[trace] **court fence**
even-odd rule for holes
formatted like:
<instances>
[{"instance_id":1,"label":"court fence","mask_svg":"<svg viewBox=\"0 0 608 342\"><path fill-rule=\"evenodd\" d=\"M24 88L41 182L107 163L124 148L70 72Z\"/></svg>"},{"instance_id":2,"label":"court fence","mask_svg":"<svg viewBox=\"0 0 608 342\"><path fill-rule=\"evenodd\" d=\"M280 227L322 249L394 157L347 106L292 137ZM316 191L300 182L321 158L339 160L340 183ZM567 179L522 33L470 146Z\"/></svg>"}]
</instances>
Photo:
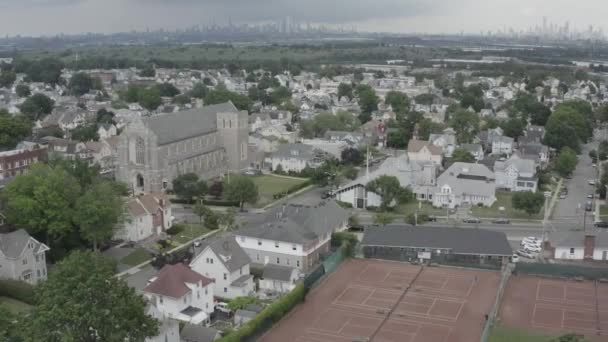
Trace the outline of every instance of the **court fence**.
<instances>
[{"instance_id":1,"label":"court fence","mask_svg":"<svg viewBox=\"0 0 608 342\"><path fill-rule=\"evenodd\" d=\"M486 320L480 342L487 342L491 333L493 327L501 305L504 292L507 284L510 277L513 272L513 268L512 264L506 264L502 271L499 286L497 292L496 298L491 311L486 317Z\"/></svg>"},{"instance_id":2,"label":"court fence","mask_svg":"<svg viewBox=\"0 0 608 342\"><path fill-rule=\"evenodd\" d=\"M518 263L514 271L515 274L523 274L558 278L575 279L600 280L604 280L608 279L608 269L604 268L574 265L564 264L525 263Z\"/></svg>"}]
</instances>

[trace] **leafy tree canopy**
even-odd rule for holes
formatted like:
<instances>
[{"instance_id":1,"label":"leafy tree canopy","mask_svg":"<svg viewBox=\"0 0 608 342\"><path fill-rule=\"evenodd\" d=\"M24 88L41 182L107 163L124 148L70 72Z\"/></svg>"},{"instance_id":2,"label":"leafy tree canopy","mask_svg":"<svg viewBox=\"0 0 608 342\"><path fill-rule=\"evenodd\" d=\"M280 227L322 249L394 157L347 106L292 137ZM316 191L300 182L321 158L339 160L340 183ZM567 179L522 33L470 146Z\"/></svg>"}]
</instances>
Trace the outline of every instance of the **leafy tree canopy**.
<instances>
[{"instance_id":1,"label":"leafy tree canopy","mask_svg":"<svg viewBox=\"0 0 608 342\"><path fill-rule=\"evenodd\" d=\"M43 118L52 112L55 103L52 99L45 95L40 93L37 93L27 98L20 107L21 112L27 116L30 120L35 121Z\"/></svg>"}]
</instances>

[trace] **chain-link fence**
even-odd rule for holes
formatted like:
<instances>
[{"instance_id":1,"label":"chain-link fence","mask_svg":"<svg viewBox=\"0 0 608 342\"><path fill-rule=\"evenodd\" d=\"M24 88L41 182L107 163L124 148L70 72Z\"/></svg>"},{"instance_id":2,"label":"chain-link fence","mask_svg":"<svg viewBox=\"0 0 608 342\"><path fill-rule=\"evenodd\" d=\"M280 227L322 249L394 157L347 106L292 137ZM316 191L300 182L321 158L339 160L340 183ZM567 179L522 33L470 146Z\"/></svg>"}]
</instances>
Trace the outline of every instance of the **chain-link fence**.
<instances>
[{"instance_id":1,"label":"chain-link fence","mask_svg":"<svg viewBox=\"0 0 608 342\"><path fill-rule=\"evenodd\" d=\"M490 313L486 318L486 322L482 334L481 338L481 342L485 342L488 341L490 334L502 302L502 298L507 284L513 269L512 264L507 264L502 271L500 283L497 292L496 298L492 309Z\"/></svg>"},{"instance_id":2,"label":"chain-link fence","mask_svg":"<svg viewBox=\"0 0 608 342\"><path fill-rule=\"evenodd\" d=\"M525 263L518 263L514 272L516 274L524 274L542 276L547 276L551 277L572 279L579 278L591 280L597 280L608 279L608 269L604 268L562 264Z\"/></svg>"}]
</instances>

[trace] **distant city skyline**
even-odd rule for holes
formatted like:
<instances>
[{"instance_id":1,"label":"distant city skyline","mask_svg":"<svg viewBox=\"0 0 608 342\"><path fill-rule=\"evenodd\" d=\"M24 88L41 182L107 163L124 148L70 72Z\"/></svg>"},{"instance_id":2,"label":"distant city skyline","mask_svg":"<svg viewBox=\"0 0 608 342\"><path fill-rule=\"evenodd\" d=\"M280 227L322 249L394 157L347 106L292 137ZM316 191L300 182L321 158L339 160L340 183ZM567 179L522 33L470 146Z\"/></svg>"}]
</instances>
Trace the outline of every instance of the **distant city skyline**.
<instances>
[{"instance_id":1,"label":"distant city skyline","mask_svg":"<svg viewBox=\"0 0 608 342\"><path fill-rule=\"evenodd\" d=\"M231 23L235 25L267 23L275 23L289 17L300 23L349 28L357 27L357 31L403 33L466 33L477 34L490 32L494 34L524 33L563 34L566 26L569 32L585 34L591 26L597 34L606 29L604 14L608 12L608 3L601 0L580 0L576 2L561 0L552 0L549 7L547 0L310 0L305 2L294 0L52 0L0 0L0 32L6 35L42 36L59 34L98 33L108 33L165 29L169 30L182 29L199 25L209 25L213 23L224 25ZM543 17L546 23L543 27Z\"/></svg>"}]
</instances>

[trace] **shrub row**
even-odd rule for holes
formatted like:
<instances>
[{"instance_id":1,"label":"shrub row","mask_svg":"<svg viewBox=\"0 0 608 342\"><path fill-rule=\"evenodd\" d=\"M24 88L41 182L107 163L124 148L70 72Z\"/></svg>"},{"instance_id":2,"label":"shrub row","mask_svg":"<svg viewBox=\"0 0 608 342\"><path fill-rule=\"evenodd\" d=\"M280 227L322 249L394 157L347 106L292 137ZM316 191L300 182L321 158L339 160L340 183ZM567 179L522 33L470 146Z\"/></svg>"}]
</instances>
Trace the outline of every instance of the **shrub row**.
<instances>
[{"instance_id":1,"label":"shrub row","mask_svg":"<svg viewBox=\"0 0 608 342\"><path fill-rule=\"evenodd\" d=\"M9 279L0 280L0 296L9 297L31 305L35 305L34 287L28 283L21 281L13 280Z\"/></svg>"},{"instance_id":2,"label":"shrub row","mask_svg":"<svg viewBox=\"0 0 608 342\"><path fill-rule=\"evenodd\" d=\"M298 304L304 300L307 291L303 284L298 284L296 288L287 295L270 304L250 321L240 328L230 333L224 337L218 340L218 342L232 342L251 341L253 340L272 326L272 324L277 322Z\"/></svg>"},{"instance_id":3,"label":"shrub row","mask_svg":"<svg viewBox=\"0 0 608 342\"><path fill-rule=\"evenodd\" d=\"M240 203L239 202L222 200L212 200L204 199L203 202L203 204L213 206L233 207L239 207Z\"/></svg>"},{"instance_id":4,"label":"shrub row","mask_svg":"<svg viewBox=\"0 0 608 342\"><path fill-rule=\"evenodd\" d=\"M313 184L312 179L311 181L310 179L298 184L293 185L289 188L288 188L286 192L281 192L273 195L273 199L279 199L296 192L300 190Z\"/></svg>"}]
</instances>

